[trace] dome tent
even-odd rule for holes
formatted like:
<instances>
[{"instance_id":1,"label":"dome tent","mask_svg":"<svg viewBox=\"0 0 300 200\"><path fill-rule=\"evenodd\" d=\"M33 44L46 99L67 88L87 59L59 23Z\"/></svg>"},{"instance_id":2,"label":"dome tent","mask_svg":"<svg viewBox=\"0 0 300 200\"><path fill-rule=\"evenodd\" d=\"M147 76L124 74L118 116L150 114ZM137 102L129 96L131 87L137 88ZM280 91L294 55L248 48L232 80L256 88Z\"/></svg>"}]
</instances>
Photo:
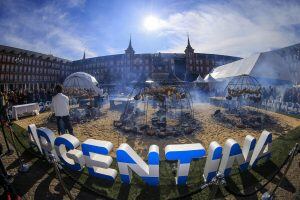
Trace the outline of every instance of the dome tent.
<instances>
[{"instance_id":1,"label":"dome tent","mask_svg":"<svg viewBox=\"0 0 300 200\"><path fill-rule=\"evenodd\" d=\"M68 76L63 83L63 86L67 88L71 88L86 89L92 90L98 93L101 90L97 87L98 83L98 82L95 77L91 76L91 75L84 72L77 72Z\"/></svg>"}]
</instances>

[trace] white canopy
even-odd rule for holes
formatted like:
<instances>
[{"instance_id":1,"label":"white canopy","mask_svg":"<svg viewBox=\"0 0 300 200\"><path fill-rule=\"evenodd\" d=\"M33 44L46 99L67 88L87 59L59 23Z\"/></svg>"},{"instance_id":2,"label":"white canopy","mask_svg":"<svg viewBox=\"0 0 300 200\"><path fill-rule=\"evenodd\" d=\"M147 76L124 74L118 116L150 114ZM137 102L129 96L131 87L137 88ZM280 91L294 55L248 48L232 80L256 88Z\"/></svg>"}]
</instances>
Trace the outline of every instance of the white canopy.
<instances>
[{"instance_id":1,"label":"white canopy","mask_svg":"<svg viewBox=\"0 0 300 200\"><path fill-rule=\"evenodd\" d=\"M92 90L98 93L101 91L97 86L98 84L96 78L91 75L84 72L77 72L68 76L63 83L63 86L67 88L74 88L87 89Z\"/></svg>"},{"instance_id":2,"label":"white canopy","mask_svg":"<svg viewBox=\"0 0 300 200\"><path fill-rule=\"evenodd\" d=\"M206 81L201 77L200 73L199 76L197 78L194 82L195 83L204 83Z\"/></svg>"},{"instance_id":3,"label":"white canopy","mask_svg":"<svg viewBox=\"0 0 300 200\"><path fill-rule=\"evenodd\" d=\"M281 56L275 52L265 52L256 54L255 54L247 58L236 61L216 68L211 72L211 76L217 80L221 80L231 78L242 75L248 75L264 80L290 81L292 80L288 69L287 64Z\"/></svg>"},{"instance_id":4,"label":"white canopy","mask_svg":"<svg viewBox=\"0 0 300 200\"><path fill-rule=\"evenodd\" d=\"M208 73L204 79L204 81L209 83L210 82L216 82L216 81L212 76L210 73L209 74Z\"/></svg>"}]
</instances>

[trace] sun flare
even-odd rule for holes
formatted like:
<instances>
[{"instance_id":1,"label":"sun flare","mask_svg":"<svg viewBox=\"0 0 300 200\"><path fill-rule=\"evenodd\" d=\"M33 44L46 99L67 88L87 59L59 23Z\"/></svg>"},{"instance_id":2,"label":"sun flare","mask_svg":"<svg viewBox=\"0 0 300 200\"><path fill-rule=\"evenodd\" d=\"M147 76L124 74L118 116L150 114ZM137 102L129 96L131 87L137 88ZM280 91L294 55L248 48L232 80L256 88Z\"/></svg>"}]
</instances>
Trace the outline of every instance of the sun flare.
<instances>
[{"instance_id":1,"label":"sun flare","mask_svg":"<svg viewBox=\"0 0 300 200\"><path fill-rule=\"evenodd\" d=\"M152 15L147 16L144 20L144 25L145 29L149 31L153 31L159 29L161 27L162 23L160 19Z\"/></svg>"}]
</instances>

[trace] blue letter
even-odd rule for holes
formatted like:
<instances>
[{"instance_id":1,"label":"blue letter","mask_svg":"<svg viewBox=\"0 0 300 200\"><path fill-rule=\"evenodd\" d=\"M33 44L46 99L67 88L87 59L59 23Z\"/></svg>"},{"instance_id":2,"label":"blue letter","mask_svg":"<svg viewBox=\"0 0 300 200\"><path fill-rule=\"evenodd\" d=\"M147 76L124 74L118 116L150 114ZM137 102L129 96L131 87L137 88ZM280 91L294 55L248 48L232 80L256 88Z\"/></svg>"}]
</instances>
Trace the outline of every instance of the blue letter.
<instances>
[{"instance_id":1,"label":"blue letter","mask_svg":"<svg viewBox=\"0 0 300 200\"><path fill-rule=\"evenodd\" d=\"M112 164L112 158L108 155L114 145L111 142L92 139L89 139L82 143L82 150L87 168L90 175L97 177L106 179L112 181L114 181L117 174L117 171L108 167Z\"/></svg>"},{"instance_id":2,"label":"blue letter","mask_svg":"<svg viewBox=\"0 0 300 200\"><path fill-rule=\"evenodd\" d=\"M247 170L249 165L250 160L256 143L256 139L253 137L249 135L247 135L244 142L243 149L241 149L239 144L234 140L232 139L228 139L225 144L222 160L219 168L219 172L223 174L225 175L223 176L229 176L231 172L231 169L234 163L234 161L238 161L237 162L241 171Z\"/></svg>"},{"instance_id":3,"label":"blue letter","mask_svg":"<svg viewBox=\"0 0 300 200\"><path fill-rule=\"evenodd\" d=\"M165 155L167 160L178 160L178 165L176 179L175 177L176 184L181 185L185 185L187 182L190 164L193 159L199 159L205 156L206 152L203 146L199 143L194 143L196 144L185 144L167 145L165 148Z\"/></svg>"},{"instance_id":4,"label":"blue letter","mask_svg":"<svg viewBox=\"0 0 300 200\"><path fill-rule=\"evenodd\" d=\"M53 154L57 157L56 153L53 147L54 147L55 135L51 130L47 128L42 127L37 129L37 135L39 140L40 146L47 159L48 159L48 155L52 153Z\"/></svg>"},{"instance_id":5,"label":"blue letter","mask_svg":"<svg viewBox=\"0 0 300 200\"><path fill-rule=\"evenodd\" d=\"M215 141L214 141L210 143L208 155L206 161L203 177L204 177L205 182L210 182L217 174L217 173L222 156L222 147Z\"/></svg>"},{"instance_id":6,"label":"blue letter","mask_svg":"<svg viewBox=\"0 0 300 200\"><path fill-rule=\"evenodd\" d=\"M83 156L82 151L76 149L80 144L79 140L75 137L72 135L68 134L64 134L56 138L54 143L56 152L61 162L73 170L80 171L82 168L84 164L84 160Z\"/></svg>"},{"instance_id":7,"label":"blue letter","mask_svg":"<svg viewBox=\"0 0 300 200\"><path fill-rule=\"evenodd\" d=\"M131 182L131 178L132 174L131 170L135 172L137 174L148 184L153 186L157 186L159 183L159 147L156 145L151 145L149 150L148 159L148 165L144 162L128 144L124 143L120 145L120 146L117 150L117 157L118 165L122 182L125 183L129 184Z\"/></svg>"}]
</instances>

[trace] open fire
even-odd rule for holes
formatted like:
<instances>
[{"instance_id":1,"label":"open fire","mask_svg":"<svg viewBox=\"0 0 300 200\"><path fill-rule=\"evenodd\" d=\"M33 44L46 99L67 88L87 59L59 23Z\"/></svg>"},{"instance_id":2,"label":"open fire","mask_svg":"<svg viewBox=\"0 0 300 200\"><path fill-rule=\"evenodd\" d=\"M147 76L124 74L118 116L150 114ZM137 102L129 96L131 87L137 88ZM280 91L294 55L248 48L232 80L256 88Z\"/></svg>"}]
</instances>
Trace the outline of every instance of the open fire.
<instances>
[{"instance_id":1,"label":"open fire","mask_svg":"<svg viewBox=\"0 0 300 200\"><path fill-rule=\"evenodd\" d=\"M136 89L132 92L126 105L125 110L121 115L120 120L114 121L114 127L127 133L144 134L151 136L165 137L168 136L178 136L182 134L191 134L196 130L200 128L200 124L194 117L192 106L192 101L188 91L183 85L172 85L149 81L148 83Z\"/></svg>"}]
</instances>

